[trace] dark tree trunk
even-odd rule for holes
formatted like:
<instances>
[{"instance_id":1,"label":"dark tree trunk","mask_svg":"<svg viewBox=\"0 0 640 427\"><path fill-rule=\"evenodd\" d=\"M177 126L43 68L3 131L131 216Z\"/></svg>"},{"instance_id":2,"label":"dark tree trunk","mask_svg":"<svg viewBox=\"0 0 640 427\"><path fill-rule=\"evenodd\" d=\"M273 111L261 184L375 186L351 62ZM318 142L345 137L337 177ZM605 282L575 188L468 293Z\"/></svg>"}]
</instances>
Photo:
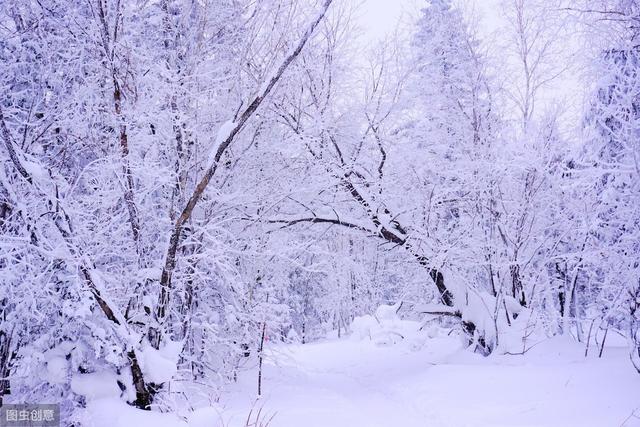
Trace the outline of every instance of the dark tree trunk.
<instances>
[{"instance_id":1,"label":"dark tree trunk","mask_svg":"<svg viewBox=\"0 0 640 427\"><path fill-rule=\"evenodd\" d=\"M10 347L11 347L11 340L9 335L4 331L0 331L0 406L3 405L3 396L11 394L11 389L9 377L11 370L11 362L15 354L12 354Z\"/></svg>"},{"instance_id":2,"label":"dark tree trunk","mask_svg":"<svg viewBox=\"0 0 640 427\"><path fill-rule=\"evenodd\" d=\"M510 270L512 281L512 296L519 302L522 307L526 307L527 305L526 299L520 273L520 266L517 264L513 264L510 266Z\"/></svg>"},{"instance_id":3,"label":"dark tree trunk","mask_svg":"<svg viewBox=\"0 0 640 427\"><path fill-rule=\"evenodd\" d=\"M258 387L257 392L260 397L262 393L262 376L263 356L264 344L266 336L266 322L263 322L262 329L260 345L259 350L259 359L258 382Z\"/></svg>"},{"instance_id":4,"label":"dark tree trunk","mask_svg":"<svg viewBox=\"0 0 640 427\"><path fill-rule=\"evenodd\" d=\"M153 399L153 395L152 391L145 382L144 377L137 359L135 352L132 350L127 353L130 362L133 385L136 391L136 399L133 403L138 409L149 410Z\"/></svg>"}]
</instances>

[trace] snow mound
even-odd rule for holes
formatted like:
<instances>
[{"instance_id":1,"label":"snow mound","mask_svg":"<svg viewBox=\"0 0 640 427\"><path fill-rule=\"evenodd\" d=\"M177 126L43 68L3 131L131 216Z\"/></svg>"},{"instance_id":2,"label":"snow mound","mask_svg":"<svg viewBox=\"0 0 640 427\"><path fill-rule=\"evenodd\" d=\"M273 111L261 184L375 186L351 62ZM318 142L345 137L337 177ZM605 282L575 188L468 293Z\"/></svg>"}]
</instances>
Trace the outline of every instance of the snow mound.
<instances>
[{"instance_id":1,"label":"snow mound","mask_svg":"<svg viewBox=\"0 0 640 427\"><path fill-rule=\"evenodd\" d=\"M148 345L143 349L142 354L143 363L141 367L146 380L153 383L160 384L170 381L177 372L177 364L182 346L182 342L170 342L159 350L157 350Z\"/></svg>"},{"instance_id":2,"label":"snow mound","mask_svg":"<svg viewBox=\"0 0 640 427\"><path fill-rule=\"evenodd\" d=\"M49 384L62 384L66 383L67 379L67 360L63 357L52 357L46 361L46 378Z\"/></svg>"},{"instance_id":3,"label":"snow mound","mask_svg":"<svg viewBox=\"0 0 640 427\"><path fill-rule=\"evenodd\" d=\"M89 400L104 398L119 398L121 391L117 383L117 376L108 372L95 372L97 373L78 374L74 375L70 385L73 392L84 397Z\"/></svg>"},{"instance_id":4,"label":"snow mound","mask_svg":"<svg viewBox=\"0 0 640 427\"><path fill-rule=\"evenodd\" d=\"M352 333L351 338L358 341L369 339L379 346L387 346L396 344L404 340L409 337L413 337L419 329L419 323L412 321L401 320L397 313L400 307L401 303L393 305L382 305L376 309L375 316L367 315L356 317L351 324L351 329Z\"/></svg>"},{"instance_id":5,"label":"snow mound","mask_svg":"<svg viewBox=\"0 0 640 427\"><path fill-rule=\"evenodd\" d=\"M398 303L393 305L382 305L377 308L375 317L381 321L394 321L399 320L397 313L400 308L402 304Z\"/></svg>"},{"instance_id":6,"label":"snow mound","mask_svg":"<svg viewBox=\"0 0 640 427\"><path fill-rule=\"evenodd\" d=\"M352 337L357 340L362 340L367 338L371 339L372 331L376 331L379 327L379 323L373 316L369 315L365 315L363 316L355 317L351 325Z\"/></svg>"},{"instance_id":7,"label":"snow mound","mask_svg":"<svg viewBox=\"0 0 640 427\"><path fill-rule=\"evenodd\" d=\"M88 403L84 416L85 420L84 425L96 427L189 427L186 421L174 414L168 414L149 411L144 411L130 406L117 399L98 399ZM217 424L210 424L211 427L217 427Z\"/></svg>"}]
</instances>

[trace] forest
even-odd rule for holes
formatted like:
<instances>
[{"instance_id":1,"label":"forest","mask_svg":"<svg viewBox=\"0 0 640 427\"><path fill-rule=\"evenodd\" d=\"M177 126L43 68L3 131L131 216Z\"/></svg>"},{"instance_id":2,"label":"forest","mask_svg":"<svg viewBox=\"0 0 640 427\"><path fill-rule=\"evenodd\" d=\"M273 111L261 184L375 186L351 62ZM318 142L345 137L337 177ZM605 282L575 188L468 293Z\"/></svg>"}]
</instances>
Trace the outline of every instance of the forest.
<instances>
[{"instance_id":1,"label":"forest","mask_svg":"<svg viewBox=\"0 0 640 427\"><path fill-rule=\"evenodd\" d=\"M379 40L362 36L368 0L0 0L0 419L15 404L55 404L59 423L33 425L194 427L239 426L640 426L640 27L640 2L633 0L417 0L391 32Z\"/></svg>"}]
</instances>

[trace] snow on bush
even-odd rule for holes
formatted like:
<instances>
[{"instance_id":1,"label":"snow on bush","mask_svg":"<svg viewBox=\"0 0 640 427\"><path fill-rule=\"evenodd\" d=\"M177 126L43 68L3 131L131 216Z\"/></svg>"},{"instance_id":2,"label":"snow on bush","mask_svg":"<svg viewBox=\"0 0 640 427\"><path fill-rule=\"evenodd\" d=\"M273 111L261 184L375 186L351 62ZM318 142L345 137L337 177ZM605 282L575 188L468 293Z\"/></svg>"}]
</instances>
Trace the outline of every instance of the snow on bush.
<instances>
[{"instance_id":1,"label":"snow on bush","mask_svg":"<svg viewBox=\"0 0 640 427\"><path fill-rule=\"evenodd\" d=\"M72 377L70 385L73 392L84 397L88 400L92 400L102 398L119 398L121 394L121 391L118 385L118 376L108 372L102 372L96 373L77 374Z\"/></svg>"},{"instance_id":2,"label":"snow on bush","mask_svg":"<svg viewBox=\"0 0 640 427\"><path fill-rule=\"evenodd\" d=\"M145 346L142 352L143 360L141 367L146 379L151 382L157 384L162 384L168 382L173 378L177 371L177 366L178 360L183 343L171 341L158 351L149 345Z\"/></svg>"},{"instance_id":3,"label":"snow on bush","mask_svg":"<svg viewBox=\"0 0 640 427\"><path fill-rule=\"evenodd\" d=\"M352 339L359 340L372 340L376 345L383 346L393 345L416 333L420 323L413 321L405 320L401 320L398 313L402 303L398 303L394 305L381 305L376 310L375 315L367 315L356 317L351 324L352 335Z\"/></svg>"}]
</instances>

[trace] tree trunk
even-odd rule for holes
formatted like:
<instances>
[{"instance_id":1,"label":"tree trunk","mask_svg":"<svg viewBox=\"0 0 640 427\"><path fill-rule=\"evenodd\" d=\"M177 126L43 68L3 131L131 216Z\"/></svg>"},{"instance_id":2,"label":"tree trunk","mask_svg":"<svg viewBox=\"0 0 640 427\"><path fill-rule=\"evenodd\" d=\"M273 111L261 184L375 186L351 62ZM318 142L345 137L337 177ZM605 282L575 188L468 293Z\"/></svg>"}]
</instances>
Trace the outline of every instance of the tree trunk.
<instances>
[{"instance_id":1,"label":"tree trunk","mask_svg":"<svg viewBox=\"0 0 640 427\"><path fill-rule=\"evenodd\" d=\"M519 302L522 307L527 307L526 299L520 273L520 267L514 259L514 263L510 265L510 270L512 281L512 296Z\"/></svg>"},{"instance_id":2,"label":"tree trunk","mask_svg":"<svg viewBox=\"0 0 640 427\"><path fill-rule=\"evenodd\" d=\"M266 334L266 322L263 322L262 329L261 338L258 356L259 358L258 380L258 384L257 395L260 396L262 395L262 375L263 357L263 353Z\"/></svg>"},{"instance_id":3,"label":"tree trunk","mask_svg":"<svg viewBox=\"0 0 640 427\"><path fill-rule=\"evenodd\" d=\"M192 193L181 214L176 221L170 237L160 281L160 292L157 305L156 316L156 322L159 330L154 332L156 338L150 343L157 349L162 338L162 329L168 307L172 285L172 275L176 265L176 260L179 244L184 226L190 219L196 206L217 170L220 161L241 130L271 92L293 61L297 58L317 27L323 19L333 0L325 0L319 14L310 24L298 42L296 47L282 62L274 74L260 89L245 109L229 123L229 129L221 129L218 135L221 139L220 144L215 150L214 156L204 175Z\"/></svg>"},{"instance_id":4,"label":"tree trunk","mask_svg":"<svg viewBox=\"0 0 640 427\"><path fill-rule=\"evenodd\" d=\"M70 230L74 230L69 216L65 214L65 210L62 201L56 198L56 203L63 214L63 218L67 223L67 229L55 218L53 224L58 231L62 240L66 244L70 254L72 254L87 287L94 297L96 302L105 316L112 324L117 335L121 337L127 346L131 345L130 340L132 334L127 331L127 325L123 316L117 315L117 311L109 303L92 277L90 268L86 264L83 255L74 242ZM0 128L5 144L12 155L11 159L16 169L34 188L46 200L54 199L41 190L39 186L35 184L31 176L22 165L20 156L18 156L12 138L4 120L1 107L0 110ZM129 357L131 366L132 378L136 379L136 401L141 409L149 409L152 397L144 380L134 349L129 349L130 354L134 357Z\"/></svg>"},{"instance_id":5,"label":"tree trunk","mask_svg":"<svg viewBox=\"0 0 640 427\"><path fill-rule=\"evenodd\" d=\"M133 177L129 162L129 146L127 130L122 110L122 91L117 72L113 59L115 55L112 44L104 6L102 0L98 0L97 4L98 16L100 20L101 28L102 45L104 52L104 64L111 72L111 78L113 85L113 103L116 120L119 122L119 143L121 151L122 168L125 181L124 201L127 208L132 235L136 247L136 251L140 253L139 241L140 237L140 224L137 209L134 198L134 186ZM120 11L116 10L116 20L120 19ZM118 34L113 34L114 41Z\"/></svg>"},{"instance_id":6,"label":"tree trunk","mask_svg":"<svg viewBox=\"0 0 640 427\"><path fill-rule=\"evenodd\" d=\"M130 362L132 378L133 383L136 393L136 399L133 404L138 408L145 410L150 410L150 406L153 400L153 394L151 390L145 382L143 374L139 364L134 350L130 350L127 354Z\"/></svg>"},{"instance_id":7,"label":"tree trunk","mask_svg":"<svg viewBox=\"0 0 640 427\"><path fill-rule=\"evenodd\" d=\"M11 389L9 377L11 372L11 363L15 355L11 351L11 337L4 331L0 330L0 408L3 403L3 396L11 394Z\"/></svg>"}]
</instances>

